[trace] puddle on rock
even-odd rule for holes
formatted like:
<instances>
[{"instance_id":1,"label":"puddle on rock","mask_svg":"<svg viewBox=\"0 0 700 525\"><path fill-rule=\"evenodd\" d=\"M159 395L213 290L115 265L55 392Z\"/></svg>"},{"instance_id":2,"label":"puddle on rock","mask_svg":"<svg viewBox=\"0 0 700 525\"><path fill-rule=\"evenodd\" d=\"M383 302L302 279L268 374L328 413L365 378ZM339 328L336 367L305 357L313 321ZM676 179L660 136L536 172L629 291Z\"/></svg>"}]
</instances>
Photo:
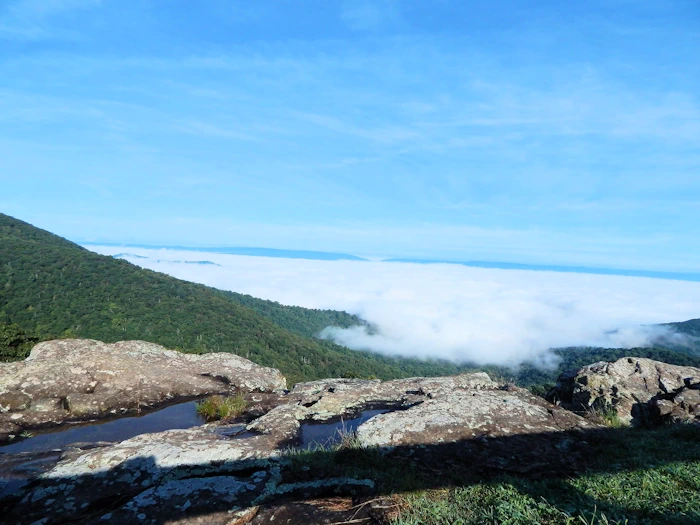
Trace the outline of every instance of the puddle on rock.
<instances>
[{"instance_id":1,"label":"puddle on rock","mask_svg":"<svg viewBox=\"0 0 700 525\"><path fill-rule=\"evenodd\" d=\"M51 451L53 452L33 453L25 453L8 455L0 454L0 499L17 491L29 483L30 479L53 468L61 457L61 452Z\"/></svg>"},{"instance_id":2,"label":"puddle on rock","mask_svg":"<svg viewBox=\"0 0 700 525\"><path fill-rule=\"evenodd\" d=\"M196 401L190 401L173 405L138 416L126 417L109 421L97 421L67 428L65 426L49 430L37 430L34 436L12 444L0 447L0 454L5 453L37 452L63 448L76 443L89 444L123 441L141 434L158 432L175 429L185 429L204 424L205 420L196 411Z\"/></svg>"},{"instance_id":3,"label":"puddle on rock","mask_svg":"<svg viewBox=\"0 0 700 525\"><path fill-rule=\"evenodd\" d=\"M344 435L355 432L360 425L376 415L392 411L390 409L363 410L358 417L351 419L329 422L323 422L307 421L301 422L301 448L307 450L318 448L326 448L337 444L341 442Z\"/></svg>"}]
</instances>

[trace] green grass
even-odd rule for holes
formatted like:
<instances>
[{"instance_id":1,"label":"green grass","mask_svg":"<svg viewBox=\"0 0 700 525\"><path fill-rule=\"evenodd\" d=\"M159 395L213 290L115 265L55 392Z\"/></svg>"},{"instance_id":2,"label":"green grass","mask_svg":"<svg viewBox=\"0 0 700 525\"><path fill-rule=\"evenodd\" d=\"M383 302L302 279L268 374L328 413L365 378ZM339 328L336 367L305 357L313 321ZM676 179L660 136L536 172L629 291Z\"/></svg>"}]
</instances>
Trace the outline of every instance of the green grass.
<instances>
[{"instance_id":1,"label":"green grass","mask_svg":"<svg viewBox=\"0 0 700 525\"><path fill-rule=\"evenodd\" d=\"M290 481L342 476L375 481L378 493L390 496L394 505L387 518L392 525L504 524L519 525L533 524L608 525L700 524L700 428L688 424L651 430L625 427L608 429L600 440L590 440L591 458L588 470L576 476L566 475L544 479L531 479L510 475L485 477L477 468L470 470L469 465L445 464L431 467L419 460L387 457L376 450L363 448L351 433L339 445L311 451L296 450L288 455L289 463L283 476Z\"/></svg>"},{"instance_id":2,"label":"green grass","mask_svg":"<svg viewBox=\"0 0 700 525\"><path fill-rule=\"evenodd\" d=\"M598 424L613 428L621 428L629 426L629 424L622 420L616 410L609 405L598 407L590 407L587 411L586 418Z\"/></svg>"},{"instance_id":3,"label":"green grass","mask_svg":"<svg viewBox=\"0 0 700 525\"><path fill-rule=\"evenodd\" d=\"M577 477L540 480L531 480L513 477L501 477L482 483L451 487L435 491L427 490L394 496L400 509L392 521L393 525L425 524L548 524L616 525L621 524L700 524L700 427L683 425L652 430L622 428L615 432L608 443L595 445L599 452L588 471Z\"/></svg>"},{"instance_id":4,"label":"green grass","mask_svg":"<svg viewBox=\"0 0 700 525\"><path fill-rule=\"evenodd\" d=\"M573 518L545 501L520 492L518 488L507 482L494 484L484 484L434 491L424 491L397 497L399 512L392 522L397 525L458 524L498 524L502 523L523 524L532 524L539 523L546 524L573 523Z\"/></svg>"},{"instance_id":5,"label":"green grass","mask_svg":"<svg viewBox=\"0 0 700 525\"><path fill-rule=\"evenodd\" d=\"M202 415L207 421L224 420L234 418L242 414L247 406L247 402L241 393L233 397L227 397L218 395L209 397L202 401L197 403L196 409L198 414Z\"/></svg>"}]
</instances>

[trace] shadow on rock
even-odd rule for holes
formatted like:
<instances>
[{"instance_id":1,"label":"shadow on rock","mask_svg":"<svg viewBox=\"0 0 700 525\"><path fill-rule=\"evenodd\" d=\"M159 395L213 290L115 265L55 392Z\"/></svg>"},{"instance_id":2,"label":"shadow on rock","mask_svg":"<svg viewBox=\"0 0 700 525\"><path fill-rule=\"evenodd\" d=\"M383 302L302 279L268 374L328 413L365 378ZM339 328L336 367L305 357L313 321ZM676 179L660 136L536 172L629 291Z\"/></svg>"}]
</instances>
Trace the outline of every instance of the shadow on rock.
<instances>
[{"instance_id":1,"label":"shadow on rock","mask_svg":"<svg viewBox=\"0 0 700 525\"><path fill-rule=\"evenodd\" d=\"M318 498L344 498L356 503L406 490L431 489L482 483L507 475L513 480L549 480L556 483L584 473L635 470L638 464L607 461L606 457L624 457L631 435L646 430L598 428L562 432L524 434L498 437L482 436L452 443L386 447L343 447L333 450L300 451L296 450L278 451L258 445L259 452L230 454L225 460L212 445L207 460L193 461L168 453L168 444L164 443L158 455L149 455L148 450L124 460L118 451L101 451L101 464L111 466L91 468L96 452L57 465L54 469L31 480L19 493L0 501L2 522L7 524L118 523L201 523L226 524L263 523L280 508L293 517L291 509L299 508L298 519L283 523L310 523L302 520L304 512L313 514L310 503ZM572 490L564 505L597 505L595 499ZM689 460L680 448L671 448L662 456L665 463ZM237 447L243 440L228 440L218 437L219 450ZM340 505L338 512L324 515L347 517L352 509ZM614 507L616 514L624 514L627 509ZM520 489L527 493L529 484L523 483ZM364 510L363 519L372 519Z\"/></svg>"}]
</instances>

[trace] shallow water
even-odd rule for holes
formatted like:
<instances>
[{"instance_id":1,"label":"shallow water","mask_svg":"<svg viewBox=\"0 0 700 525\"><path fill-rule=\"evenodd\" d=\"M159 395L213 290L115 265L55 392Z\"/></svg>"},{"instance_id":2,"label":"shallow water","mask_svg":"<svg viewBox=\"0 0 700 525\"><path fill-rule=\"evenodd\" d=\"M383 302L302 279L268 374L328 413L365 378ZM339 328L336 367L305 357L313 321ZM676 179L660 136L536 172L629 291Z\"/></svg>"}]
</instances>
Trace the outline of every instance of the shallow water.
<instances>
[{"instance_id":1,"label":"shallow water","mask_svg":"<svg viewBox=\"0 0 700 525\"><path fill-rule=\"evenodd\" d=\"M356 418L331 422L301 422L301 447L304 449L311 449L323 447L328 447L340 443L344 434L355 432L360 425L376 415L389 412L389 409L380 409L376 410L365 410Z\"/></svg>"},{"instance_id":2,"label":"shallow water","mask_svg":"<svg viewBox=\"0 0 700 525\"><path fill-rule=\"evenodd\" d=\"M196 411L196 401L189 401L170 406L138 416L126 417L109 421L100 421L68 427L60 427L46 431L37 431L35 436L12 444L0 447L0 453L38 452L61 448L77 443L120 442L141 434L157 432L174 429L185 429L204 424L204 420Z\"/></svg>"}]
</instances>

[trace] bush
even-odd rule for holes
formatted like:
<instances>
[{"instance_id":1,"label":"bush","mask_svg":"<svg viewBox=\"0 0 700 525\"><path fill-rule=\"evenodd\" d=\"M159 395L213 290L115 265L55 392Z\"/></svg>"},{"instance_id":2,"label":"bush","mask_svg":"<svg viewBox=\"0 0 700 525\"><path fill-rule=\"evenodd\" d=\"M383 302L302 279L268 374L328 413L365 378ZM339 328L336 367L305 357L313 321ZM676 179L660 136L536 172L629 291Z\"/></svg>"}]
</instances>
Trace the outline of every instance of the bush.
<instances>
[{"instance_id":1,"label":"bush","mask_svg":"<svg viewBox=\"0 0 700 525\"><path fill-rule=\"evenodd\" d=\"M40 338L21 329L15 324L0 324L0 362L16 361L25 359L29 354L33 346L39 342Z\"/></svg>"}]
</instances>

